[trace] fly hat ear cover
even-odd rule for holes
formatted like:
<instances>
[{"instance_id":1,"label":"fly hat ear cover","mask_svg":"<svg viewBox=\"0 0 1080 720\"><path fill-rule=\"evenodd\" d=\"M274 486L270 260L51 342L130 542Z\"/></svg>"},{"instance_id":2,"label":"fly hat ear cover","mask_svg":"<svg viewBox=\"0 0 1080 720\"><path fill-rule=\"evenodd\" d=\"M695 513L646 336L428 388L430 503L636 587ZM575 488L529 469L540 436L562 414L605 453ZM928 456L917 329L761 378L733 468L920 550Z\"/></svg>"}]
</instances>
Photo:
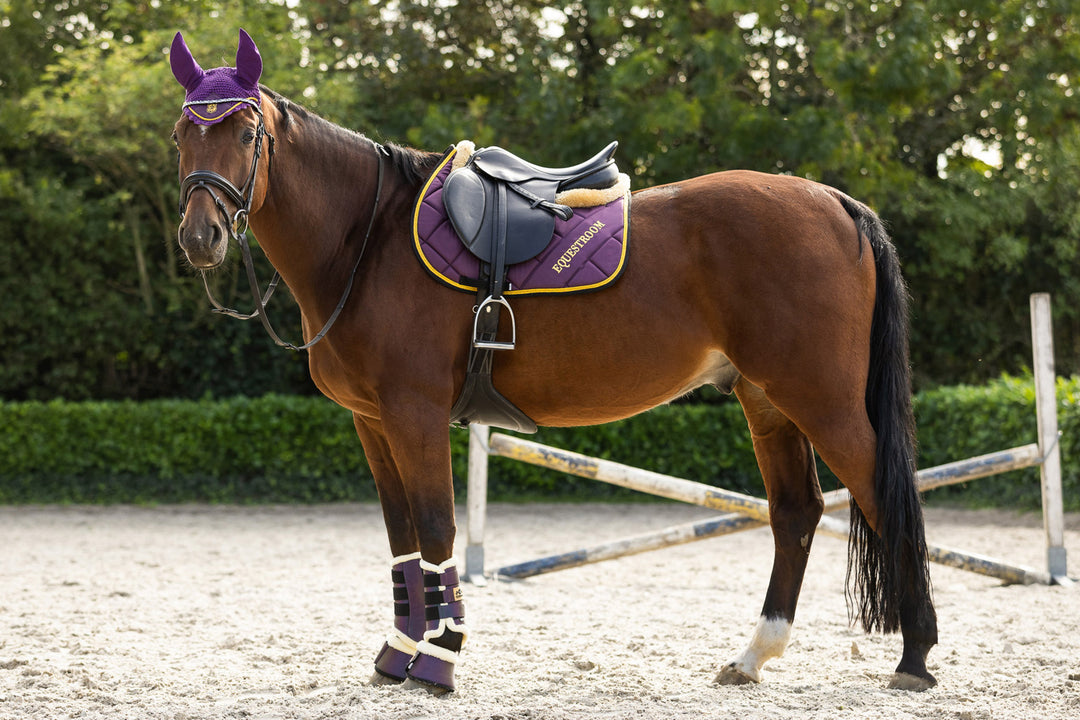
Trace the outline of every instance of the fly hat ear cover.
<instances>
[{"instance_id":1,"label":"fly hat ear cover","mask_svg":"<svg viewBox=\"0 0 1080 720\"><path fill-rule=\"evenodd\" d=\"M262 58L254 42L244 30L240 29L235 68L221 67L204 71L193 57L180 32L175 35L170 52L170 62L174 76L186 92L184 111L194 123L202 125L215 124L247 104L258 106L261 98L258 84L262 71Z\"/></svg>"}]
</instances>

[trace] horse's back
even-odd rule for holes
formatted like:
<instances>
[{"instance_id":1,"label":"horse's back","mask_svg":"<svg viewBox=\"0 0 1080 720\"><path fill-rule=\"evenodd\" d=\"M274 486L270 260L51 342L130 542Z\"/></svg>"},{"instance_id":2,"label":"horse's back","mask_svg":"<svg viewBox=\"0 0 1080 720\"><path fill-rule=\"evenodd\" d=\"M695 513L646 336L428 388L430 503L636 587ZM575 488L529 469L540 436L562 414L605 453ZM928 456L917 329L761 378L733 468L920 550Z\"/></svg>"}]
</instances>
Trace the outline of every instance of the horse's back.
<instances>
[{"instance_id":1,"label":"horse's back","mask_svg":"<svg viewBox=\"0 0 1080 720\"><path fill-rule=\"evenodd\" d=\"M782 306L794 303L812 317L815 310L842 312L826 305L856 303L862 308L873 295L874 270L868 248L834 188L798 177L734 170L705 175L635 193L631 213L631 270L662 276L671 284L696 286L723 316L745 317L783 311Z\"/></svg>"},{"instance_id":2,"label":"horse's back","mask_svg":"<svg viewBox=\"0 0 1080 720\"><path fill-rule=\"evenodd\" d=\"M677 224L683 237L698 238L709 246L729 249L741 244L774 246L785 255L807 251L817 242L840 242L842 251L857 259L861 253L855 226L839 199L841 193L833 188L801 177L769 174L745 170L728 170L700 176L639 191L632 196L631 225ZM652 238L647 236L638 243L647 245Z\"/></svg>"}]
</instances>

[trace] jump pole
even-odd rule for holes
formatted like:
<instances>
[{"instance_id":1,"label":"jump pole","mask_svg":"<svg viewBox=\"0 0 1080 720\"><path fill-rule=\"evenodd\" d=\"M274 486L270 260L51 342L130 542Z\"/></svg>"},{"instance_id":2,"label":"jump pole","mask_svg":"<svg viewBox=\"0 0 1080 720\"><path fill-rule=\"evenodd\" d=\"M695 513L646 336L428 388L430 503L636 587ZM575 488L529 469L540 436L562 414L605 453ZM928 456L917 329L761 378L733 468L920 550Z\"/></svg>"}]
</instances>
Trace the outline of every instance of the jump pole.
<instances>
[{"instance_id":1,"label":"jump pole","mask_svg":"<svg viewBox=\"0 0 1080 720\"><path fill-rule=\"evenodd\" d=\"M691 523L678 525L647 533L499 568L494 574L496 578L521 579L541 574L724 535L763 526L761 522L735 512ZM969 480L1039 463L1038 445L1032 444L920 471L920 490L937 487L961 480ZM1026 569L1021 573L1002 565L994 571L995 577L1009 578L1008 582L1026 584L1045 581L1034 570ZM824 494L825 512L831 512L846 507L851 497L845 489ZM987 565L996 561L976 555L961 553L946 564L959 565L963 563ZM825 532L846 537L846 531L842 524L829 526ZM482 574L483 564L476 565Z\"/></svg>"},{"instance_id":2,"label":"jump pole","mask_svg":"<svg viewBox=\"0 0 1080 720\"><path fill-rule=\"evenodd\" d=\"M1042 490L1044 529L1046 534L1048 571L1054 582L1064 585L1072 583L1068 578L1066 551L1064 545L1064 507L1061 477L1061 465L1057 415L1056 387L1050 295L1045 292L1030 295L1034 373L1038 435L1043 461L1040 470Z\"/></svg>"},{"instance_id":3,"label":"jump pole","mask_svg":"<svg viewBox=\"0 0 1080 720\"><path fill-rule=\"evenodd\" d=\"M702 523L700 532L691 526L678 526L647 535L500 568L493 575L500 578L520 578L612 558L621 547L629 554L664 546L665 539L674 539L674 544L746 530L768 522L768 504L766 500L548 446L497 432L489 437L489 450L491 454L671 499L731 513ZM1025 446L923 471L934 486L959 482L1025 466L1038 461L1037 446ZM929 546L930 559L938 563L998 578L1008 583L1049 583L1050 575L1031 568L1007 564L987 557L943 547ZM817 532L846 539L848 535L847 523L825 515L819 524ZM845 489L824 494L826 513L847 506L849 495Z\"/></svg>"},{"instance_id":4,"label":"jump pole","mask_svg":"<svg viewBox=\"0 0 1080 720\"><path fill-rule=\"evenodd\" d=\"M494 571L493 576L495 580L506 579L522 579L554 571L595 563L696 541L762 526L761 522L737 513L732 513L700 521L673 526L662 530L638 535L568 552L505 566Z\"/></svg>"},{"instance_id":5,"label":"jump pole","mask_svg":"<svg viewBox=\"0 0 1080 720\"><path fill-rule=\"evenodd\" d=\"M467 518L467 543L465 557L465 580L481 587L486 584L485 575L484 543L487 497L488 471L488 446L489 426L473 424L469 426Z\"/></svg>"}]
</instances>

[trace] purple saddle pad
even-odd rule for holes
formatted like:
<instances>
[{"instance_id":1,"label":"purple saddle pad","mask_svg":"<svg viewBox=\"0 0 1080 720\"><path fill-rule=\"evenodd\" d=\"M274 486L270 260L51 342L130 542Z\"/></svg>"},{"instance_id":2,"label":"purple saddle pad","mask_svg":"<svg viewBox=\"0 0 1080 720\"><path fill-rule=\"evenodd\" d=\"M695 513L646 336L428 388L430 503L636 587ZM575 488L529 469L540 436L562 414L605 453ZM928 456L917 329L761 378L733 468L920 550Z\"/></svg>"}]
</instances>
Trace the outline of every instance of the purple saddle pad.
<instances>
[{"instance_id":1,"label":"purple saddle pad","mask_svg":"<svg viewBox=\"0 0 1080 720\"><path fill-rule=\"evenodd\" d=\"M567 221L556 218L554 235L548 246L535 258L508 267L509 295L576 292L597 289L614 281L623 270L627 256L629 194L607 204L589 208L574 208L574 215ZM414 248L421 262L431 275L444 284L463 291L477 292L481 261L467 249L458 237L449 220L442 199L443 184L450 173L456 149L451 149L426 183L416 202L413 217Z\"/></svg>"}]
</instances>

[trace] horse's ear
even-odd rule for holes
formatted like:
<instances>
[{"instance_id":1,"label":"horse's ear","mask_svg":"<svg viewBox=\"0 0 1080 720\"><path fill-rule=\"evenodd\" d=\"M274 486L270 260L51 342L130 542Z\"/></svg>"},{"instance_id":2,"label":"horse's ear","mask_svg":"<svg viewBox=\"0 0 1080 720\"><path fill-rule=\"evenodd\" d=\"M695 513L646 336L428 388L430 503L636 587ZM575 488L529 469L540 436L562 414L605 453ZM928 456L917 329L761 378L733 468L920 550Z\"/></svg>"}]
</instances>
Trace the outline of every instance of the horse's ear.
<instances>
[{"instance_id":1,"label":"horse's ear","mask_svg":"<svg viewBox=\"0 0 1080 720\"><path fill-rule=\"evenodd\" d=\"M239 29L239 42L236 60L237 73L240 80L252 86L257 86L262 72L262 61L261 56L253 40L244 30Z\"/></svg>"},{"instance_id":2,"label":"horse's ear","mask_svg":"<svg viewBox=\"0 0 1080 720\"><path fill-rule=\"evenodd\" d=\"M170 54L170 63L175 78L189 92L198 86L205 73L193 57L180 32L177 32L172 43Z\"/></svg>"}]
</instances>

